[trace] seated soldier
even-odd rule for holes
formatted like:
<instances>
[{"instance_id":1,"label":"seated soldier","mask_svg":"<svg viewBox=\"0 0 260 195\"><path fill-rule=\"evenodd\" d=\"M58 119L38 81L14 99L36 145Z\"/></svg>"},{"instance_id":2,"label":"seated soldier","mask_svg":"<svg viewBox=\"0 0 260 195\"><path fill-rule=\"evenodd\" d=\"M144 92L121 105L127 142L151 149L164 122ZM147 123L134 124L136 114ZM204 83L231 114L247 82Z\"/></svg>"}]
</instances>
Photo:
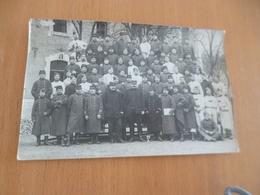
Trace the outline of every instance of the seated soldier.
<instances>
[{"instance_id":1,"label":"seated soldier","mask_svg":"<svg viewBox=\"0 0 260 195\"><path fill-rule=\"evenodd\" d=\"M204 118L201 122L199 130L198 130L201 136L203 136L205 141L216 141L217 139L222 140L223 140L219 131L217 124L210 118L210 114L206 111L204 111Z\"/></svg>"}]
</instances>

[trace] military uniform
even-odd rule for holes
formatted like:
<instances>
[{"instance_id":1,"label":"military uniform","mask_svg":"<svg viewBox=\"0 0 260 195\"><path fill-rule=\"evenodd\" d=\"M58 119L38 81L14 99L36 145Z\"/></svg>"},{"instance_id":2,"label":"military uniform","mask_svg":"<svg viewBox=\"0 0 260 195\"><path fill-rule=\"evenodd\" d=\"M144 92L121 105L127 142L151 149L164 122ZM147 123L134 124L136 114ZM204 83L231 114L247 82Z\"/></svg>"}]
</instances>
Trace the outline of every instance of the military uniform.
<instances>
[{"instance_id":1,"label":"military uniform","mask_svg":"<svg viewBox=\"0 0 260 195\"><path fill-rule=\"evenodd\" d=\"M56 136L61 136L66 134L67 124L67 110L68 96L63 94L56 94L55 96L54 94L52 101L51 99L51 104L53 109L51 117L52 117L52 122L53 120L51 127L51 135Z\"/></svg>"},{"instance_id":2,"label":"military uniform","mask_svg":"<svg viewBox=\"0 0 260 195\"><path fill-rule=\"evenodd\" d=\"M159 95L154 94L153 96L149 95L147 97L145 100L145 107L147 123L147 127L148 131L155 134L155 136L159 136L159 132L161 131L161 112L162 106L161 99L157 96Z\"/></svg>"},{"instance_id":3,"label":"military uniform","mask_svg":"<svg viewBox=\"0 0 260 195\"><path fill-rule=\"evenodd\" d=\"M46 94L46 96L49 100L52 93L52 85L50 81L46 79L40 79L36 81L35 81L31 90L31 94L32 94L35 100L37 100L39 97L40 90L44 89Z\"/></svg>"},{"instance_id":4,"label":"military uniform","mask_svg":"<svg viewBox=\"0 0 260 195\"><path fill-rule=\"evenodd\" d=\"M84 115L89 117L86 123L86 133L91 134L97 134L101 132L101 118L99 119L98 120L97 115L99 115L101 116L103 109L103 104L102 100L100 96L94 94L94 95L91 94L85 98L85 102Z\"/></svg>"},{"instance_id":5,"label":"military uniform","mask_svg":"<svg viewBox=\"0 0 260 195\"><path fill-rule=\"evenodd\" d=\"M49 99L45 97L41 97L35 101L33 105L31 117L32 117L32 121L34 121L34 123L32 133L33 135L38 136L43 135L50 134L51 127L50 120L50 115L52 110L51 107L51 103Z\"/></svg>"},{"instance_id":6,"label":"military uniform","mask_svg":"<svg viewBox=\"0 0 260 195\"><path fill-rule=\"evenodd\" d=\"M74 94L69 97L68 106L69 119L68 124L67 131L70 135L74 133L80 133L85 132L85 128L84 109L84 96L81 94Z\"/></svg>"}]
</instances>

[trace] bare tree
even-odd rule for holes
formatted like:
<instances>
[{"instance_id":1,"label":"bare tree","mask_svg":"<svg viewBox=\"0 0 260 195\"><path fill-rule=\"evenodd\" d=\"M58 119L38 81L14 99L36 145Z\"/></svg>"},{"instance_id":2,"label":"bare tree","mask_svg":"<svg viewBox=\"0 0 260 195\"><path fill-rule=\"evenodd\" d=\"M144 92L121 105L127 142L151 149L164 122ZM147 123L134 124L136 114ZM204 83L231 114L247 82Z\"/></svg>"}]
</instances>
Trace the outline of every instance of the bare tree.
<instances>
[{"instance_id":1,"label":"bare tree","mask_svg":"<svg viewBox=\"0 0 260 195\"><path fill-rule=\"evenodd\" d=\"M73 25L74 25L75 28L77 33L79 36L79 40L82 40L82 21L78 20L71 20Z\"/></svg>"},{"instance_id":2,"label":"bare tree","mask_svg":"<svg viewBox=\"0 0 260 195\"><path fill-rule=\"evenodd\" d=\"M203 32L195 33L194 40L200 43L205 53L205 55L208 59L207 60L209 63L209 74L213 76L214 72L214 69L218 68L221 66L217 66L219 61L220 53L221 49L223 46L223 34L220 39L216 36L217 30L203 30ZM218 75L214 75L217 76L219 76L219 72Z\"/></svg>"}]
</instances>

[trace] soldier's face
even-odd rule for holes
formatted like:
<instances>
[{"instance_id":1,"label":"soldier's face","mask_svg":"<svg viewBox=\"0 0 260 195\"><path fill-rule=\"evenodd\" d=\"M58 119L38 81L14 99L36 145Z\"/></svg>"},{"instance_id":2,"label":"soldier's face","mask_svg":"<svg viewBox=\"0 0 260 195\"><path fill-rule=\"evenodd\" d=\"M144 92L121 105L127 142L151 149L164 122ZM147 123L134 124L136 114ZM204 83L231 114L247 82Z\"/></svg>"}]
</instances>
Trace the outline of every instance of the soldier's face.
<instances>
[{"instance_id":1,"label":"soldier's face","mask_svg":"<svg viewBox=\"0 0 260 195\"><path fill-rule=\"evenodd\" d=\"M178 88L174 87L173 90L174 93L177 93L178 92Z\"/></svg>"},{"instance_id":2,"label":"soldier's face","mask_svg":"<svg viewBox=\"0 0 260 195\"><path fill-rule=\"evenodd\" d=\"M84 84L87 80L88 79L84 76L85 77L81 77L83 78L81 79Z\"/></svg>"},{"instance_id":3,"label":"soldier's face","mask_svg":"<svg viewBox=\"0 0 260 195\"><path fill-rule=\"evenodd\" d=\"M104 64L109 64L109 60L105 59L107 60L104 60Z\"/></svg>"},{"instance_id":4,"label":"soldier's face","mask_svg":"<svg viewBox=\"0 0 260 195\"><path fill-rule=\"evenodd\" d=\"M88 54L92 54L94 52L92 50L88 50Z\"/></svg>"},{"instance_id":5,"label":"soldier's face","mask_svg":"<svg viewBox=\"0 0 260 195\"><path fill-rule=\"evenodd\" d=\"M103 48L101 47L99 47L97 48L99 52L103 51Z\"/></svg>"},{"instance_id":6,"label":"soldier's face","mask_svg":"<svg viewBox=\"0 0 260 195\"><path fill-rule=\"evenodd\" d=\"M137 85L136 84L132 84L132 88L135 89L137 88Z\"/></svg>"},{"instance_id":7,"label":"soldier's face","mask_svg":"<svg viewBox=\"0 0 260 195\"><path fill-rule=\"evenodd\" d=\"M112 74L113 72L113 68L109 68L111 69L108 69L108 73Z\"/></svg>"},{"instance_id":8,"label":"soldier's face","mask_svg":"<svg viewBox=\"0 0 260 195\"><path fill-rule=\"evenodd\" d=\"M183 91L184 93L188 93L188 89L184 88Z\"/></svg>"},{"instance_id":9,"label":"soldier's face","mask_svg":"<svg viewBox=\"0 0 260 195\"><path fill-rule=\"evenodd\" d=\"M110 41L110 37L106 37L105 39L108 43Z\"/></svg>"},{"instance_id":10,"label":"soldier's face","mask_svg":"<svg viewBox=\"0 0 260 195\"><path fill-rule=\"evenodd\" d=\"M129 61L128 63L131 67L133 65L133 61Z\"/></svg>"},{"instance_id":11,"label":"soldier's face","mask_svg":"<svg viewBox=\"0 0 260 195\"><path fill-rule=\"evenodd\" d=\"M59 81L60 77L59 75L55 75L54 78L55 81Z\"/></svg>"},{"instance_id":12,"label":"soldier's face","mask_svg":"<svg viewBox=\"0 0 260 195\"><path fill-rule=\"evenodd\" d=\"M123 54L126 55L128 54L128 52L125 48L125 50L123 50Z\"/></svg>"},{"instance_id":13,"label":"soldier's face","mask_svg":"<svg viewBox=\"0 0 260 195\"><path fill-rule=\"evenodd\" d=\"M97 69L95 68L93 68L92 71L93 74L96 74L97 73Z\"/></svg>"},{"instance_id":14,"label":"soldier's face","mask_svg":"<svg viewBox=\"0 0 260 195\"><path fill-rule=\"evenodd\" d=\"M59 89L55 92L57 92L57 94L62 94L63 90L64 89Z\"/></svg>"},{"instance_id":15,"label":"soldier's face","mask_svg":"<svg viewBox=\"0 0 260 195\"><path fill-rule=\"evenodd\" d=\"M189 39L185 39L185 43L188 44L190 43L190 40Z\"/></svg>"},{"instance_id":16,"label":"soldier's face","mask_svg":"<svg viewBox=\"0 0 260 195\"><path fill-rule=\"evenodd\" d=\"M44 74L39 74L39 78L42 79L43 79L47 76Z\"/></svg>"},{"instance_id":17,"label":"soldier's face","mask_svg":"<svg viewBox=\"0 0 260 195\"><path fill-rule=\"evenodd\" d=\"M87 68L84 66L81 68L82 72L87 72Z\"/></svg>"},{"instance_id":18,"label":"soldier's face","mask_svg":"<svg viewBox=\"0 0 260 195\"><path fill-rule=\"evenodd\" d=\"M160 78L156 77L155 80L155 82L159 82L160 80Z\"/></svg>"},{"instance_id":19,"label":"soldier's face","mask_svg":"<svg viewBox=\"0 0 260 195\"><path fill-rule=\"evenodd\" d=\"M168 81L168 82L172 83L173 82L173 78L169 78Z\"/></svg>"},{"instance_id":20,"label":"soldier's face","mask_svg":"<svg viewBox=\"0 0 260 195\"><path fill-rule=\"evenodd\" d=\"M138 51L137 49L135 52L136 55L139 55L140 53L139 49Z\"/></svg>"},{"instance_id":21,"label":"soldier's face","mask_svg":"<svg viewBox=\"0 0 260 195\"><path fill-rule=\"evenodd\" d=\"M70 60L70 64L75 64L75 59L70 59L69 62Z\"/></svg>"},{"instance_id":22,"label":"soldier's face","mask_svg":"<svg viewBox=\"0 0 260 195\"><path fill-rule=\"evenodd\" d=\"M111 91L115 91L116 90L116 86L112 85L113 86L109 86L109 88Z\"/></svg>"},{"instance_id":23,"label":"soldier's face","mask_svg":"<svg viewBox=\"0 0 260 195\"><path fill-rule=\"evenodd\" d=\"M177 53L176 49L172 49L172 53L175 54Z\"/></svg>"},{"instance_id":24,"label":"soldier's face","mask_svg":"<svg viewBox=\"0 0 260 195\"><path fill-rule=\"evenodd\" d=\"M113 49L109 49L109 53L112 53L110 54L114 53L114 50Z\"/></svg>"},{"instance_id":25,"label":"soldier's face","mask_svg":"<svg viewBox=\"0 0 260 195\"><path fill-rule=\"evenodd\" d=\"M204 118L207 120L211 119L210 118L210 115L207 113L208 114L204 114Z\"/></svg>"},{"instance_id":26,"label":"soldier's face","mask_svg":"<svg viewBox=\"0 0 260 195\"><path fill-rule=\"evenodd\" d=\"M118 63L121 64L123 63L123 61L120 57L120 59L118 59Z\"/></svg>"},{"instance_id":27,"label":"soldier's face","mask_svg":"<svg viewBox=\"0 0 260 195\"><path fill-rule=\"evenodd\" d=\"M71 83L76 84L76 78L74 77L71 78Z\"/></svg>"},{"instance_id":28,"label":"soldier's face","mask_svg":"<svg viewBox=\"0 0 260 195\"><path fill-rule=\"evenodd\" d=\"M183 61L183 58L178 58L179 61Z\"/></svg>"},{"instance_id":29,"label":"soldier's face","mask_svg":"<svg viewBox=\"0 0 260 195\"><path fill-rule=\"evenodd\" d=\"M141 66L144 66L145 64L144 60L143 62L142 60L140 63Z\"/></svg>"},{"instance_id":30,"label":"soldier's face","mask_svg":"<svg viewBox=\"0 0 260 195\"><path fill-rule=\"evenodd\" d=\"M91 63L95 63L96 61L95 57L94 59L93 57L91 60Z\"/></svg>"},{"instance_id":31,"label":"soldier's face","mask_svg":"<svg viewBox=\"0 0 260 195\"><path fill-rule=\"evenodd\" d=\"M208 87L206 90L206 94L209 95L211 95L211 91Z\"/></svg>"}]
</instances>

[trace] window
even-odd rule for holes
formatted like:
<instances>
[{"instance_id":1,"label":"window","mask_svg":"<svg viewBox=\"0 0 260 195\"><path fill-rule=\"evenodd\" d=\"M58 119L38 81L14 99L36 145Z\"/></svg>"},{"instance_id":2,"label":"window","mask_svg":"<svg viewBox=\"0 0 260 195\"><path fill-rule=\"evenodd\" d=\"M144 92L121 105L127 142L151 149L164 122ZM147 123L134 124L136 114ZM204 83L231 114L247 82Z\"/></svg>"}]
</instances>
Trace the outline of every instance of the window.
<instances>
[{"instance_id":1,"label":"window","mask_svg":"<svg viewBox=\"0 0 260 195\"><path fill-rule=\"evenodd\" d=\"M65 78L64 72L66 65L67 67L67 62L65 61L57 60L53 60L55 61L51 61L50 66L50 80L53 81L54 79L54 73L57 72L60 74L60 80L63 81L64 76Z\"/></svg>"},{"instance_id":2,"label":"window","mask_svg":"<svg viewBox=\"0 0 260 195\"><path fill-rule=\"evenodd\" d=\"M67 21L65 20L54 20L52 21L56 24L53 25L53 30L54 32L67 33Z\"/></svg>"}]
</instances>

